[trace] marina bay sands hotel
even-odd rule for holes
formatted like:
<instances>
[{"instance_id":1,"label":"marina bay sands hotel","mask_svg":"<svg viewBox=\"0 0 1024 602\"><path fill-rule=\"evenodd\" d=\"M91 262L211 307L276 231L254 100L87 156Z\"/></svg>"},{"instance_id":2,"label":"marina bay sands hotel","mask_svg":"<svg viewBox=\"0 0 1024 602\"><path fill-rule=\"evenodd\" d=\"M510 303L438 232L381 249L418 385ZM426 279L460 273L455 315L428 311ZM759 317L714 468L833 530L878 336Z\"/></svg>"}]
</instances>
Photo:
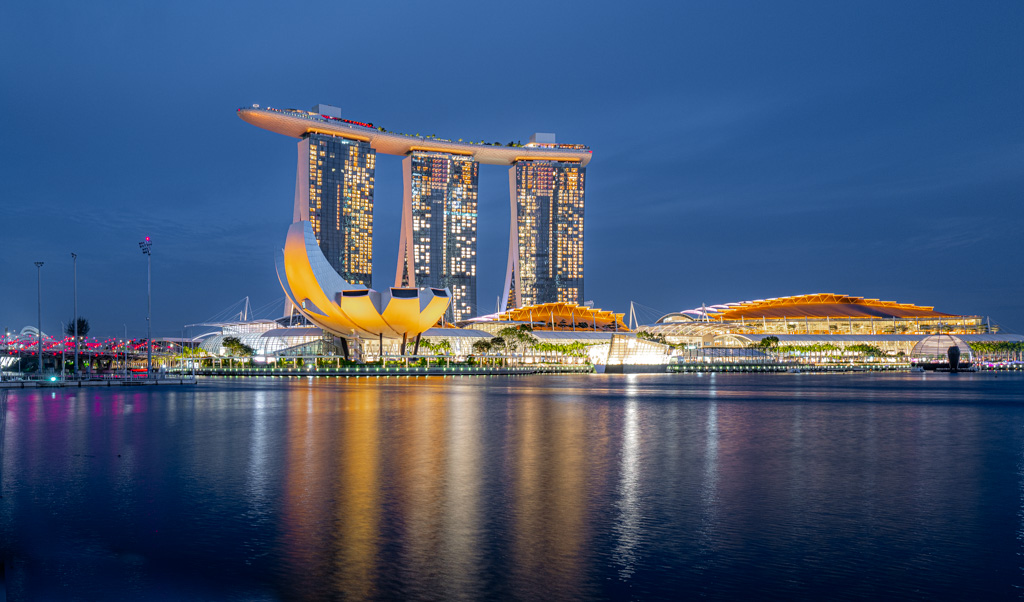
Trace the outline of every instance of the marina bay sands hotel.
<instances>
[{"instance_id":1,"label":"marina bay sands hotel","mask_svg":"<svg viewBox=\"0 0 1024 602\"><path fill-rule=\"evenodd\" d=\"M511 220L508 261L503 293L507 309L548 302L583 302L583 268L585 168L592 154L585 145L556 144L554 134L535 134L527 144L468 142L390 132L371 123L343 119L339 108L317 104L311 111L254 107L238 109L238 115L249 124L299 139L293 222L310 221L320 247L332 266L347 282L372 287L373 210L376 152L403 156L404 192L399 254L394 287L450 288L453 297L448 319L455 322L482 313L477 306L477 266L478 164L508 165Z\"/></svg>"}]
</instances>

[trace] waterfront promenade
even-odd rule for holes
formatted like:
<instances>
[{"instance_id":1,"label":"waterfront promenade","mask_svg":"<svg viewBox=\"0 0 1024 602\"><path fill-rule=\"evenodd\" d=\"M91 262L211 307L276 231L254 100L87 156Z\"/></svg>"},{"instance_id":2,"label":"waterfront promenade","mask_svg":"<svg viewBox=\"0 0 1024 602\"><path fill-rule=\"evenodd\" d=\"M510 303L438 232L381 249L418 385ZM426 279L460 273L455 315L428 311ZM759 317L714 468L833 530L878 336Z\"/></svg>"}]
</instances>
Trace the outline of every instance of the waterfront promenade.
<instances>
[{"instance_id":1,"label":"waterfront promenade","mask_svg":"<svg viewBox=\"0 0 1024 602\"><path fill-rule=\"evenodd\" d=\"M167 375L157 378L88 378L76 379L72 378L52 380L48 379L20 380L8 380L0 381L0 389L51 388L65 388L139 386L153 386L188 385L197 383L195 377L188 375Z\"/></svg>"},{"instance_id":2,"label":"waterfront promenade","mask_svg":"<svg viewBox=\"0 0 1024 602\"><path fill-rule=\"evenodd\" d=\"M404 377L427 376L494 376L540 374L576 374L593 372L593 367L585 364L569 365L537 365L501 367L456 365L450 366L383 366L371 364L334 367L257 367L235 368L213 367L195 369L196 376L231 377L262 376L283 377Z\"/></svg>"}]
</instances>

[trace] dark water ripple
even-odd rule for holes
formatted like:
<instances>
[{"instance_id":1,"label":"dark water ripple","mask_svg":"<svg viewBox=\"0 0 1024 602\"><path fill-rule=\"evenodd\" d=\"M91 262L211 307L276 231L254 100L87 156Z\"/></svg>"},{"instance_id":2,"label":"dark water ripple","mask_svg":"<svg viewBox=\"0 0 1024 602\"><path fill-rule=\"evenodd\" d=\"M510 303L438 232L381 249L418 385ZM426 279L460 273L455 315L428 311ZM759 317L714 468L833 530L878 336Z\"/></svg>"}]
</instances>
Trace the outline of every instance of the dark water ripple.
<instances>
[{"instance_id":1,"label":"dark water ripple","mask_svg":"<svg viewBox=\"0 0 1024 602\"><path fill-rule=\"evenodd\" d=\"M1016 599L1024 581L1024 377L1003 375L718 375L676 375L344 380L280 379L208 381L194 388L12 391L8 395L0 480L0 546L10 599L154 600L483 599L859 599Z\"/></svg>"}]
</instances>

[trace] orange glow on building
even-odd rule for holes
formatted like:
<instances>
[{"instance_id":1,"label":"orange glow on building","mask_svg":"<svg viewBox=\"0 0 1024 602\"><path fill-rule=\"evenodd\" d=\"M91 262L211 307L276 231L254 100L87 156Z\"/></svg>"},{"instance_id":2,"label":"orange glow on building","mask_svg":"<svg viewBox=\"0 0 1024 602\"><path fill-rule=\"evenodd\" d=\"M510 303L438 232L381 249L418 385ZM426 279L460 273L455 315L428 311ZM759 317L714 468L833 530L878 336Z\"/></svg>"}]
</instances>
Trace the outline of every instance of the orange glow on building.
<instances>
[{"instance_id":1,"label":"orange glow on building","mask_svg":"<svg viewBox=\"0 0 1024 602\"><path fill-rule=\"evenodd\" d=\"M509 310L497 316L496 321L530 322L535 330L591 330L629 332L628 328L623 321L624 314L607 311L565 302L554 302L528 306Z\"/></svg>"}]
</instances>

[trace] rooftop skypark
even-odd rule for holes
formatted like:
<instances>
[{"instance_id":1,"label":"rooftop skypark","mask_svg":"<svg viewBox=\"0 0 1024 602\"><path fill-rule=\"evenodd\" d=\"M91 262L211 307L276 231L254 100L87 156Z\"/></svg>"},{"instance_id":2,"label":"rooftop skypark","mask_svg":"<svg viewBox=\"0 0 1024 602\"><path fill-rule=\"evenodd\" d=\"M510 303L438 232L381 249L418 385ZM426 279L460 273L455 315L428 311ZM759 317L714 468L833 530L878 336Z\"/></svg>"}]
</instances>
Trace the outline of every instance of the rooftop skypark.
<instances>
[{"instance_id":1,"label":"rooftop skypark","mask_svg":"<svg viewBox=\"0 0 1024 602\"><path fill-rule=\"evenodd\" d=\"M547 160L579 163L585 167L591 159L591 152L587 146L580 144L562 144L554 142L554 138L539 138L524 144L516 142L502 143L496 142L452 140L431 135L409 134L393 132L369 122L344 119L336 107L317 105L313 111L254 106L237 110L239 117L249 123L270 131L297 138L313 133L328 134L368 142L375 152L403 156L413 151L431 151L470 155L482 164L510 165L523 160Z\"/></svg>"}]
</instances>

